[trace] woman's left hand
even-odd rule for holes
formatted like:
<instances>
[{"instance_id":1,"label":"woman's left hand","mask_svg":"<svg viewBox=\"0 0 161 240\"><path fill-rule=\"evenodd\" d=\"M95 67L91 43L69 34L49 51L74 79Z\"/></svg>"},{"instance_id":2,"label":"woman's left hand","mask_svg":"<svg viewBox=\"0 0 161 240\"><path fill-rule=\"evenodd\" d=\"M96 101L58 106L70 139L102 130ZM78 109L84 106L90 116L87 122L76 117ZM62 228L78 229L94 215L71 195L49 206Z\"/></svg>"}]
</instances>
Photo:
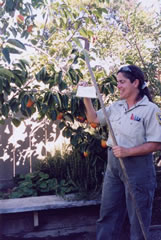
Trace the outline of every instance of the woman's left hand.
<instances>
[{"instance_id":1,"label":"woman's left hand","mask_svg":"<svg viewBox=\"0 0 161 240\"><path fill-rule=\"evenodd\" d=\"M120 158L128 157L129 155L129 149L124 147L118 146L113 146L112 149L115 156L115 157Z\"/></svg>"}]
</instances>

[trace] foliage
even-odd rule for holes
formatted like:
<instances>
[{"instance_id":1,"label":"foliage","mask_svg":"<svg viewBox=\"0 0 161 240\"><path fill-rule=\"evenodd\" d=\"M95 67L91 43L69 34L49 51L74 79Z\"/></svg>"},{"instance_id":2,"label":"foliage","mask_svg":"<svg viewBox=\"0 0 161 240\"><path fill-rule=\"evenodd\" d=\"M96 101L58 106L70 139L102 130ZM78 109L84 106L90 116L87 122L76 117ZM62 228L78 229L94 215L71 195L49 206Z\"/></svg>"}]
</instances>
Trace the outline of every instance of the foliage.
<instances>
[{"instance_id":1,"label":"foliage","mask_svg":"<svg viewBox=\"0 0 161 240\"><path fill-rule=\"evenodd\" d=\"M76 193L79 197L88 198L93 197L100 192L102 184L102 180L104 173L106 165L106 150L101 147L99 139L98 138L97 143L100 149L97 150L97 155L93 153L86 158L85 158L81 152L77 150L71 151L62 155L58 150L53 157L47 158L39 162L34 172L24 175L17 175L14 180L16 186L8 192L0 195L0 198L17 198L33 196L52 195L54 194L63 196L68 193Z\"/></svg>"},{"instance_id":2,"label":"foliage","mask_svg":"<svg viewBox=\"0 0 161 240\"><path fill-rule=\"evenodd\" d=\"M149 79L150 89L156 102L160 105L160 100L161 84L158 80L158 72L161 68L160 63L160 15L153 12L147 12L135 1L118 1L100 0L92 1L84 0L80 2L64 0L62 1L33 0L29 1L19 0L3 0L0 10L0 21L1 19L0 31L1 35L0 40L0 123L3 124L7 118L11 118L12 122L15 126L19 126L24 119L31 117L34 113L38 113L38 121L47 118L54 123L59 118L59 127L62 131L64 137L69 138L74 151L75 150L82 154L84 151L89 152L94 165L98 160L98 156L102 153L98 143L98 139L93 137L95 133L100 136L104 131L102 128L98 127L94 130L86 120L83 100L76 97L76 88L79 81L84 80L90 83L91 79L85 63L85 58L80 45L89 45L89 54L92 67L96 80L99 85L105 103L108 103L118 98L116 86L116 79L115 75L120 65L125 64L136 64L142 67L145 73L147 82ZM100 107L97 99L93 101L96 109ZM67 172L73 177L70 167ZM73 176L75 184L78 181Z\"/></svg>"},{"instance_id":3,"label":"foliage","mask_svg":"<svg viewBox=\"0 0 161 240\"><path fill-rule=\"evenodd\" d=\"M150 16L138 5L132 2L130 7L128 1L123 4L119 1L118 2L102 1L83 1L82 4L77 4L73 1L52 2L48 1L33 1L29 2L12 0L13 1L5 1L0 11L0 16L2 24L1 29L2 34L1 41L0 90L0 122L4 123L5 119L10 117L14 126L19 126L22 120L32 116L35 112L39 112L38 119L40 121L45 117L52 121L56 121L60 112L64 114L58 127L63 131L64 136L71 139L71 145L76 146L83 137L85 128L78 124L78 130L73 128L75 122L78 123L81 115L85 121L85 115L84 106L82 100L75 97L75 89L79 81L83 79L90 82L90 76L86 69L84 58L82 51L78 44L78 39L83 42L88 40L90 48L90 59L94 64L93 70L97 81L106 102L113 100L117 97L115 72L118 65L128 63L139 64L144 70L150 82L151 90L154 96L159 95L161 90L161 85L157 78L157 72L160 67L160 56L159 33L160 25L158 16L153 14ZM29 63L21 57L27 51L32 49L34 50ZM104 64L98 64L98 59L112 62L111 70L107 68ZM37 22L37 13L36 8L40 11L42 18L40 23ZM28 101L31 100L33 103L29 108ZM99 108L99 104L96 100L96 109ZM14 24L10 23L10 19L14 19ZM153 46L149 49L148 42ZM32 31L28 31L29 26ZM17 59L12 57L16 55Z\"/></svg>"},{"instance_id":4,"label":"foliage","mask_svg":"<svg viewBox=\"0 0 161 240\"><path fill-rule=\"evenodd\" d=\"M65 153L62 158L60 155L56 155L52 158L47 159L47 162L43 162L40 169L42 171L50 173L51 176L55 176L59 179L64 178L72 181L75 186L80 190L78 191L84 191L88 193L92 190L97 190L100 188L102 177L106 164L106 149L103 149L101 146L100 138L93 137L93 135L90 135L89 144L88 146L85 150L82 145L81 145L72 151L68 152L70 153ZM84 157L83 154L84 151L88 151L89 153L88 157ZM83 152L82 150L83 147Z\"/></svg>"},{"instance_id":5,"label":"foliage","mask_svg":"<svg viewBox=\"0 0 161 240\"><path fill-rule=\"evenodd\" d=\"M154 95L159 95L161 88L156 73L160 67L160 51L159 36L160 30L159 16L152 14L150 16L138 5L132 2L130 7L128 1L123 4L119 1L118 2L102 1L84 1L80 4L68 1L55 1L51 3L48 1L29 1L5 0L0 10L0 16L2 24L1 29L2 36L1 39L0 89L1 117L2 124L8 116L12 118L12 123L18 126L23 119L29 117L37 111L39 112L39 121L46 116L51 120L55 121L60 111L66 114L74 121L71 103L77 100L73 97L75 94L74 88L81 79L91 80L89 74L86 70L83 52L78 45L78 37L81 41L88 40L90 45L90 49L91 61L96 62L93 68L98 84L100 84L103 93L107 98L107 102L110 98L114 99L114 95L116 83L113 77L116 67L121 64L130 63L138 64L142 66L151 84L151 90ZM30 51L31 49L35 49L31 57L30 64L21 57L26 51ZM113 62L110 70L103 64L97 64L97 59ZM34 104L30 107L26 107L29 97L33 100ZM39 24L37 18L37 8L40 11L42 18ZM149 49L148 42L153 46ZM81 109L82 114L84 114L82 107ZM32 31L28 31L29 26ZM12 57L16 56L17 60ZM21 21L17 20L21 17Z\"/></svg>"},{"instance_id":6,"label":"foliage","mask_svg":"<svg viewBox=\"0 0 161 240\"><path fill-rule=\"evenodd\" d=\"M59 181L55 178L49 178L49 175L44 173L40 171L34 171L33 173L29 173L25 175L22 175L16 176L15 180L17 184L16 183L16 187L15 187L9 191L9 193L2 194L2 198L17 198L33 196L49 195L54 194L63 196L74 189L70 183L71 182L67 182L63 179L62 179L58 182Z\"/></svg>"}]
</instances>

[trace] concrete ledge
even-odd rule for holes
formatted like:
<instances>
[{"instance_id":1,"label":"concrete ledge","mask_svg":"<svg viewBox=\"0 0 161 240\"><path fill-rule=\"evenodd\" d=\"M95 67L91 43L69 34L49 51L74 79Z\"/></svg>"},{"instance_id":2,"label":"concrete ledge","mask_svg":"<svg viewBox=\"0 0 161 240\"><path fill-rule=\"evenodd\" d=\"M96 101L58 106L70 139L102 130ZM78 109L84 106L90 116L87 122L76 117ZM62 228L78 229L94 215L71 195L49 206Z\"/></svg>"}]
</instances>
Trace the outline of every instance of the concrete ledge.
<instances>
[{"instance_id":1,"label":"concrete ledge","mask_svg":"<svg viewBox=\"0 0 161 240\"><path fill-rule=\"evenodd\" d=\"M100 200L76 200L75 196L71 195L67 195L65 199L61 197L57 196L49 196L33 197L16 199L12 199L0 200L0 239L16 238L20 239L29 238L27 239L39 238L43 238L49 236L53 237L66 236L72 234L88 232L91 233L95 233L96 229L96 220L98 219L99 213Z\"/></svg>"},{"instance_id":2,"label":"concrete ledge","mask_svg":"<svg viewBox=\"0 0 161 240\"><path fill-rule=\"evenodd\" d=\"M67 239L82 240L88 239L89 240L95 240L96 226L96 222L99 216L100 200L76 200L73 195L68 195L65 199L61 197L57 196L51 196L31 197L27 198L15 199L0 200L0 240L11 240L15 239L19 240L26 239L46 239L50 238L57 240ZM150 240L161 240L161 225L152 225L150 228ZM124 228L120 237L120 240L129 240L129 227L128 223L124 223ZM76 238L70 238L74 233Z\"/></svg>"},{"instance_id":3,"label":"concrete ledge","mask_svg":"<svg viewBox=\"0 0 161 240\"><path fill-rule=\"evenodd\" d=\"M75 200L75 199L74 195L70 195L65 198L59 197L60 196L51 195L53 196L48 196L30 197L26 198L10 199L0 200L0 214L15 213L25 212L36 211L46 210L53 209L69 208L85 206L93 205L97 205L100 204L100 200Z\"/></svg>"}]
</instances>

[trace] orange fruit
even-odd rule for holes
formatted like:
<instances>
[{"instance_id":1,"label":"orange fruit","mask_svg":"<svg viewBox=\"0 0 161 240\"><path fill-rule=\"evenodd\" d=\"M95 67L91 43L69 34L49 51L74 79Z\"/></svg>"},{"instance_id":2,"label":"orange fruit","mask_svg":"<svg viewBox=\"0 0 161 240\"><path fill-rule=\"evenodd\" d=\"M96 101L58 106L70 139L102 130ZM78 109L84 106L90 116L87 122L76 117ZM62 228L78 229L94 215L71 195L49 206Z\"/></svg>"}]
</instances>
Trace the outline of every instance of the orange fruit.
<instances>
[{"instance_id":1,"label":"orange fruit","mask_svg":"<svg viewBox=\"0 0 161 240\"><path fill-rule=\"evenodd\" d=\"M27 27L27 31L28 33L32 32L33 26L34 25L31 25Z\"/></svg>"},{"instance_id":2,"label":"orange fruit","mask_svg":"<svg viewBox=\"0 0 161 240\"><path fill-rule=\"evenodd\" d=\"M91 122L90 125L92 128L95 128L99 125L97 123Z\"/></svg>"},{"instance_id":3,"label":"orange fruit","mask_svg":"<svg viewBox=\"0 0 161 240\"><path fill-rule=\"evenodd\" d=\"M18 23L21 24L24 22L24 16L20 14L16 17Z\"/></svg>"},{"instance_id":4,"label":"orange fruit","mask_svg":"<svg viewBox=\"0 0 161 240\"><path fill-rule=\"evenodd\" d=\"M34 103L31 99L29 99L26 105L26 107L30 108Z\"/></svg>"},{"instance_id":5,"label":"orange fruit","mask_svg":"<svg viewBox=\"0 0 161 240\"><path fill-rule=\"evenodd\" d=\"M63 113L61 111L57 116L57 120L61 120L63 117Z\"/></svg>"},{"instance_id":6,"label":"orange fruit","mask_svg":"<svg viewBox=\"0 0 161 240\"><path fill-rule=\"evenodd\" d=\"M106 148L107 146L106 140L102 139L101 142L101 144L102 148Z\"/></svg>"},{"instance_id":7,"label":"orange fruit","mask_svg":"<svg viewBox=\"0 0 161 240\"><path fill-rule=\"evenodd\" d=\"M89 153L86 151L84 152L83 153L84 157L88 157Z\"/></svg>"},{"instance_id":8,"label":"orange fruit","mask_svg":"<svg viewBox=\"0 0 161 240\"><path fill-rule=\"evenodd\" d=\"M96 35L95 37L94 35L92 38L92 43L96 43L95 42L97 39Z\"/></svg>"},{"instance_id":9,"label":"orange fruit","mask_svg":"<svg viewBox=\"0 0 161 240\"><path fill-rule=\"evenodd\" d=\"M80 123L84 123L85 119L85 118L81 116L77 116L76 118L78 122L79 121Z\"/></svg>"}]
</instances>

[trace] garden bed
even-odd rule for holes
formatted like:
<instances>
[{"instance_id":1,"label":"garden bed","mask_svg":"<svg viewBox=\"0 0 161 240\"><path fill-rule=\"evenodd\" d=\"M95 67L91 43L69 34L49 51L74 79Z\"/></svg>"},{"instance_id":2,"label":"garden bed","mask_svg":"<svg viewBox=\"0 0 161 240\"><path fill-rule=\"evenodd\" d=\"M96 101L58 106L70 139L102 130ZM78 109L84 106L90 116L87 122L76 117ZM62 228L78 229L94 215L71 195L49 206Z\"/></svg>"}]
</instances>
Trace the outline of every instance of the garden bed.
<instances>
[{"instance_id":1,"label":"garden bed","mask_svg":"<svg viewBox=\"0 0 161 240\"><path fill-rule=\"evenodd\" d=\"M99 215L100 199L94 200L77 200L75 195L68 194L65 198L53 195L49 196L28 197L24 198L8 199L0 200L0 240L20 240L24 239L37 240L43 239L44 240L95 240L96 222ZM152 216L151 235L150 240L161 240L161 185L160 187L161 179L161 172L157 170L157 179L158 185L155 194ZM124 224L124 228L120 240L129 240L129 233L128 221Z\"/></svg>"},{"instance_id":2,"label":"garden bed","mask_svg":"<svg viewBox=\"0 0 161 240\"><path fill-rule=\"evenodd\" d=\"M95 233L95 223L99 213L99 208L100 200L75 200L70 194L66 200L62 198L57 196L48 196L34 197L18 199L12 199L0 200L1 227L0 230L1 235L1 239L25 239L23 238L32 239L40 238L43 239L49 236L54 238L59 237L68 236L72 234L83 234L84 232Z\"/></svg>"},{"instance_id":3,"label":"garden bed","mask_svg":"<svg viewBox=\"0 0 161 240\"><path fill-rule=\"evenodd\" d=\"M56 196L48 196L34 197L18 199L12 199L0 200L1 225L0 234L0 240L21 240L23 239L36 240L95 240L95 233L96 221L99 215L100 200L75 200L73 195L69 195L66 199ZM154 204L152 221L151 232L150 230L151 236L150 240L161 240L161 214L160 199L155 199ZM121 240L129 240L129 233L128 222L126 222L121 236Z\"/></svg>"}]
</instances>

